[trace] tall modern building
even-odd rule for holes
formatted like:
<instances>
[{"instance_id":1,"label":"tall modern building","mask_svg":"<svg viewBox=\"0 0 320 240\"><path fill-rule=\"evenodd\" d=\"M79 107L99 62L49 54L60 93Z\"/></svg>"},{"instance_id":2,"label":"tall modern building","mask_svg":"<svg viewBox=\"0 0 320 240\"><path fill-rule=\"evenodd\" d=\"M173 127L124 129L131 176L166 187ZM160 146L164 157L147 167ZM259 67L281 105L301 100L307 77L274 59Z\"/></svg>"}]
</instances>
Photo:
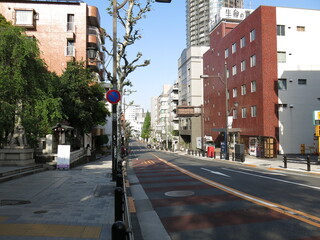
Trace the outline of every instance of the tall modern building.
<instances>
[{"instance_id":1,"label":"tall modern building","mask_svg":"<svg viewBox=\"0 0 320 240\"><path fill-rule=\"evenodd\" d=\"M243 8L243 0L186 0L186 25L187 33L186 35L187 47L194 46L209 46L209 34L211 23L214 22L217 15L222 7L237 8Z\"/></svg>"}]
</instances>

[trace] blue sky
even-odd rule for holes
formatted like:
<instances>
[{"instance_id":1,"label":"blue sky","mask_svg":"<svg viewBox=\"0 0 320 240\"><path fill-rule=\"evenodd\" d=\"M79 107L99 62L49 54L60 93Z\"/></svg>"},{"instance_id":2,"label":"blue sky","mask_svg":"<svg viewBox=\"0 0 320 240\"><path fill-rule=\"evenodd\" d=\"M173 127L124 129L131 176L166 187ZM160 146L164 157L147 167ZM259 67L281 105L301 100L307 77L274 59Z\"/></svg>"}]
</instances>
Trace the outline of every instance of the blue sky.
<instances>
[{"instance_id":1,"label":"blue sky","mask_svg":"<svg viewBox=\"0 0 320 240\"><path fill-rule=\"evenodd\" d=\"M140 20L138 28L142 30L142 39L136 42L128 51L134 55L138 52L142 52L143 55L142 60L150 59L151 63L148 67L140 68L128 76L134 86L130 89L137 91L126 97L126 102L132 101L146 110L150 110L151 97L161 95L163 84L173 84L178 76L178 60L183 50L186 46L186 41L185 0L172 0L171 4L161 3L154 3L151 10L145 19ZM255 9L261 5L290 7L316 9L320 9L320 0L245 0L244 8L248 8ZM109 0L83 0L88 4L99 8L101 19L101 26L110 34L112 34L112 20L107 14L106 9L109 5ZM112 69L112 60L108 67ZM120 4L123 0L118 0ZM145 0L139 0L142 2Z\"/></svg>"}]
</instances>

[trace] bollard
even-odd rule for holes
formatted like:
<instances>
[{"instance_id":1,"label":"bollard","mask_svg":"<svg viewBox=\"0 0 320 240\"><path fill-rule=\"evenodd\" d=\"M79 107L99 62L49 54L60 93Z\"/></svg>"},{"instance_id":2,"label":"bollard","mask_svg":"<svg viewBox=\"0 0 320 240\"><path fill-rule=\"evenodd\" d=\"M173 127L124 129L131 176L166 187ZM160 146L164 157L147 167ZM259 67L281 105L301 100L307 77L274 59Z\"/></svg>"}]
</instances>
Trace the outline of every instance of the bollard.
<instances>
[{"instance_id":1,"label":"bollard","mask_svg":"<svg viewBox=\"0 0 320 240\"><path fill-rule=\"evenodd\" d=\"M112 240L125 240L126 238L127 233L126 226L122 221L116 221L112 226Z\"/></svg>"},{"instance_id":2,"label":"bollard","mask_svg":"<svg viewBox=\"0 0 320 240\"><path fill-rule=\"evenodd\" d=\"M307 159L307 171L311 171L311 165L310 161L310 157L308 154Z\"/></svg>"},{"instance_id":3,"label":"bollard","mask_svg":"<svg viewBox=\"0 0 320 240\"><path fill-rule=\"evenodd\" d=\"M222 159L222 152L220 150L220 159Z\"/></svg>"},{"instance_id":4,"label":"bollard","mask_svg":"<svg viewBox=\"0 0 320 240\"><path fill-rule=\"evenodd\" d=\"M216 152L214 150L213 154L213 158L216 159Z\"/></svg>"},{"instance_id":5,"label":"bollard","mask_svg":"<svg viewBox=\"0 0 320 240\"><path fill-rule=\"evenodd\" d=\"M118 173L116 176L116 187L120 187L123 188L123 177L122 173Z\"/></svg>"},{"instance_id":6,"label":"bollard","mask_svg":"<svg viewBox=\"0 0 320 240\"><path fill-rule=\"evenodd\" d=\"M232 152L232 161L235 161L235 154L236 153Z\"/></svg>"},{"instance_id":7,"label":"bollard","mask_svg":"<svg viewBox=\"0 0 320 240\"><path fill-rule=\"evenodd\" d=\"M115 190L115 198L114 196L115 202L115 221L123 221L123 193L124 193L122 188L120 187L116 187Z\"/></svg>"},{"instance_id":8,"label":"bollard","mask_svg":"<svg viewBox=\"0 0 320 240\"><path fill-rule=\"evenodd\" d=\"M287 168L287 157L288 156L284 155L284 159L283 160L284 164L284 168Z\"/></svg>"}]
</instances>

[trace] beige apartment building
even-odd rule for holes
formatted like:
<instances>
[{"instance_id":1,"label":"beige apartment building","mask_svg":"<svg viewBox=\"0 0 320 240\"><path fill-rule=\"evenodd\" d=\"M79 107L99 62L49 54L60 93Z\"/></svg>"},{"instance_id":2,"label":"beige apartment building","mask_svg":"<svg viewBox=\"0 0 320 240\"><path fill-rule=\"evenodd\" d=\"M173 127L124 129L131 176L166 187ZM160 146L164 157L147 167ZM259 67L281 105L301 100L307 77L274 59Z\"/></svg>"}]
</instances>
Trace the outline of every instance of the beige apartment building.
<instances>
[{"instance_id":1,"label":"beige apartment building","mask_svg":"<svg viewBox=\"0 0 320 240\"><path fill-rule=\"evenodd\" d=\"M77 0L23 1L19 1L0 1L0 13L9 21L14 25L24 28L28 36L38 39L42 59L43 58L48 67L48 70L61 75L66 67L68 61L85 61L88 67L92 68L97 74L98 80L102 80L104 76L104 54L101 47L104 43L103 31L100 26L100 17L98 9L93 6L89 6L81 1Z\"/></svg>"}]
</instances>

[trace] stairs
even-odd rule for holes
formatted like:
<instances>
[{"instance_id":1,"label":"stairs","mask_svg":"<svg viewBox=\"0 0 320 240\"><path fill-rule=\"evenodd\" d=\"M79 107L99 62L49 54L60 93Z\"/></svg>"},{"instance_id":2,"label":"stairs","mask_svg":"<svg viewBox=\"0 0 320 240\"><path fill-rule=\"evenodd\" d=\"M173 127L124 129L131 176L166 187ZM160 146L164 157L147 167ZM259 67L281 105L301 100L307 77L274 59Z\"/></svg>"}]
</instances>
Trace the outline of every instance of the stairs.
<instances>
[{"instance_id":1,"label":"stairs","mask_svg":"<svg viewBox=\"0 0 320 240\"><path fill-rule=\"evenodd\" d=\"M12 169L11 171L8 167L8 170L3 172L0 171L0 183L8 181L25 176L34 174L48 170L43 164L39 164L35 165L26 167L12 167ZM0 165L0 169L1 171L1 167ZM7 168L6 166L5 168Z\"/></svg>"}]
</instances>

